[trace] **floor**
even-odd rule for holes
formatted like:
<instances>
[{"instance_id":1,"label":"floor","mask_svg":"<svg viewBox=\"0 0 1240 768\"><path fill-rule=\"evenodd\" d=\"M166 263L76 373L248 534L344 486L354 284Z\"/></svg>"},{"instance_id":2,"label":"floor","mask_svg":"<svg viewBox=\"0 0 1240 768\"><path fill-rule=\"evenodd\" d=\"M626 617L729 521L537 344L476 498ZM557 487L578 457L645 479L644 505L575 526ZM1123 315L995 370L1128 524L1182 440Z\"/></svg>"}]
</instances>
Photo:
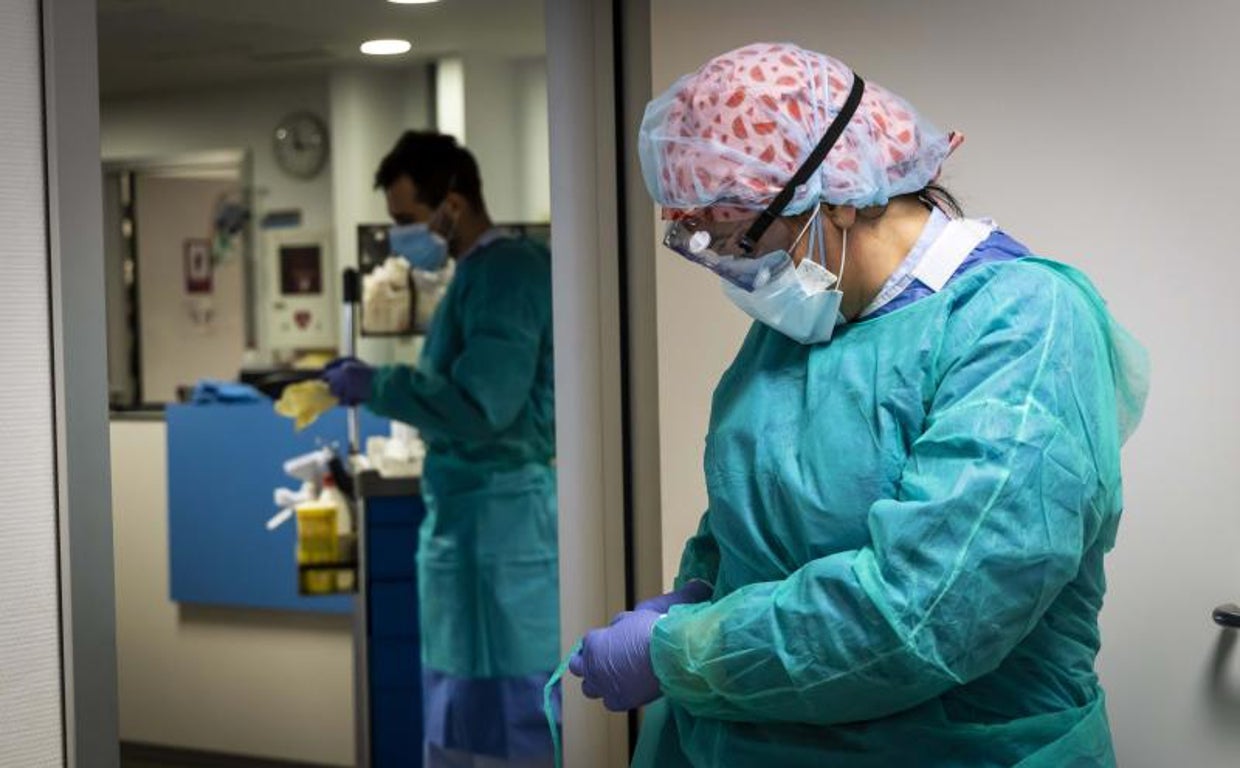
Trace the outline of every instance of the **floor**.
<instances>
[{"instance_id":1,"label":"floor","mask_svg":"<svg viewBox=\"0 0 1240 768\"><path fill-rule=\"evenodd\" d=\"M121 748L121 768L330 768L326 766L316 766L299 763L258 759L229 755L175 749L157 746L122 743Z\"/></svg>"}]
</instances>

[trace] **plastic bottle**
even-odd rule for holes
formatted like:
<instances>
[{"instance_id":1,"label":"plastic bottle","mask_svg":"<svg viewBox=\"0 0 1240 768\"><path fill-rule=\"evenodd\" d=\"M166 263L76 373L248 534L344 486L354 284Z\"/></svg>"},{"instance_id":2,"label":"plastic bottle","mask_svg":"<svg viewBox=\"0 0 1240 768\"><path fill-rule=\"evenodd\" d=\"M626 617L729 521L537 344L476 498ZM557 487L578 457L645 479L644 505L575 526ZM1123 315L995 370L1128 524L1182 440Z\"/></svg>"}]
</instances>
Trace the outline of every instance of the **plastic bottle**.
<instances>
[{"instance_id":1,"label":"plastic bottle","mask_svg":"<svg viewBox=\"0 0 1240 768\"><path fill-rule=\"evenodd\" d=\"M350 506L347 499L340 491L337 486L334 477L329 473L324 475L322 482L322 490L318 499L319 505L332 506L337 509L336 522L337 531L338 535L353 534L353 528Z\"/></svg>"},{"instance_id":2,"label":"plastic bottle","mask_svg":"<svg viewBox=\"0 0 1240 768\"><path fill-rule=\"evenodd\" d=\"M320 504L316 501L308 501L296 506L297 534L297 557L300 591L304 594L329 594L334 591L336 580L332 571L323 569L337 560L340 547L336 530L337 509L333 506Z\"/></svg>"},{"instance_id":3,"label":"plastic bottle","mask_svg":"<svg viewBox=\"0 0 1240 768\"><path fill-rule=\"evenodd\" d=\"M332 475L328 473L323 476L323 487L318 500L319 505L335 507L335 511L337 539L337 561L343 563L357 563L357 540L354 530L350 504L345 496L338 488ZM336 591L346 592L354 590L356 583L355 565L343 565L335 574Z\"/></svg>"}]
</instances>

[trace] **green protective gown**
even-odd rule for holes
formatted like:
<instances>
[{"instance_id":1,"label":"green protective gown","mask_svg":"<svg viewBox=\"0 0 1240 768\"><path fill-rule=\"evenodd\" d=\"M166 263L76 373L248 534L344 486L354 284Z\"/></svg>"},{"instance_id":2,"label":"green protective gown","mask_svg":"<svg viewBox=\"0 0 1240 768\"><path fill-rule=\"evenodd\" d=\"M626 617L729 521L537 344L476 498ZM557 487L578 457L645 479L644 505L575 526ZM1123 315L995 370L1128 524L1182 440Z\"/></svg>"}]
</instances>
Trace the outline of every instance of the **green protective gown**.
<instances>
[{"instance_id":1,"label":"green protective gown","mask_svg":"<svg viewBox=\"0 0 1240 768\"><path fill-rule=\"evenodd\" d=\"M634 766L889 767L893 766L1058 768L1114 765L1104 699L1092 665L1100 645L1097 618L1104 592L1103 554L1112 547L1121 510L1120 447L1140 417L1147 386L1146 354L1112 319L1088 279L1066 266L1029 258L980 266L954 279L943 291L882 316L843 326L830 344L804 347L757 323L715 392L704 461L710 506L685 550L677 584L699 577L716 585L712 602L675 607L653 630L651 660L665 695L647 711Z\"/></svg>"},{"instance_id":2,"label":"green protective gown","mask_svg":"<svg viewBox=\"0 0 1240 768\"><path fill-rule=\"evenodd\" d=\"M553 366L549 253L531 241L503 237L483 246L462 260L433 320L418 366L388 366L377 369L368 406L375 412L414 425L429 445L423 480L428 512L420 533L418 565L424 667L454 679L546 677L558 662L558 571L555 498Z\"/></svg>"}]
</instances>

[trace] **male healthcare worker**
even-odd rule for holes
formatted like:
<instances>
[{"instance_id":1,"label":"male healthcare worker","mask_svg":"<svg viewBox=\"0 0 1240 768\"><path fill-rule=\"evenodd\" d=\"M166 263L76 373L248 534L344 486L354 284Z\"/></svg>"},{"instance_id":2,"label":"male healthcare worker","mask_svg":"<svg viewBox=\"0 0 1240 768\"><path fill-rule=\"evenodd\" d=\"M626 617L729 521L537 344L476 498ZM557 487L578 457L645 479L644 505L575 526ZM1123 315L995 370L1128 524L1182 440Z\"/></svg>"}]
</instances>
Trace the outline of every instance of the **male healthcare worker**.
<instances>
[{"instance_id":1,"label":"male healthcare worker","mask_svg":"<svg viewBox=\"0 0 1240 768\"><path fill-rule=\"evenodd\" d=\"M428 444L423 483L428 512L420 533L418 564L426 721L425 763L429 766L535 766L549 764L553 750L542 711L542 688L556 666L558 653L558 591L550 261L547 250L529 241L510 237L493 227L483 200L478 167L472 155L448 135L408 131L378 167L375 186L384 189L394 226L390 229L390 247L422 271L436 271L455 258L455 274L435 314L418 364L372 367L351 358L335 362L324 374L333 393L345 404L365 403L373 412L416 426Z\"/></svg>"},{"instance_id":2,"label":"male healthcare worker","mask_svg":"<svg viewBox=\"0 0 1240 768\"><path fill-rule=\"evenodd\" d=\"M709 507L684 551L677 590L620 615L610 627L590 632L572 664L585 692L617 710L648 704L634 765L666 768L719 766L888 768L1091 767L1115 764L1103 697L1094 668L1104 584L1102 555L1113 546L1121 510L1120 445L1137 424L1146 392L1145 355L1112 319L1088 279L1067 266L1035 257L991 222L966 219L934 179L959 138L936 130L905 101L828 57L789 45L760 44L721 55L649 105L639 137L645 181L670 220L666 245L720 275L726 297L756 321L715 392L704 461Z\"/></svg>"}]
</instances>

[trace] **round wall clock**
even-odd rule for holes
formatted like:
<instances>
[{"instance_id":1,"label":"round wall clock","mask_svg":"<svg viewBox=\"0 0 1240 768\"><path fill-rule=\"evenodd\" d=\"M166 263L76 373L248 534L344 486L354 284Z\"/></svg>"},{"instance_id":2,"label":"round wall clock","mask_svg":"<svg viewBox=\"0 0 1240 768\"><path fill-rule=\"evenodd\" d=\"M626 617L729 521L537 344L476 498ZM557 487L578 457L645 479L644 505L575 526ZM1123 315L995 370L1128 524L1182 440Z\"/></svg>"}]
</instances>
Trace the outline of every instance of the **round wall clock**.
<instances>
[{"instance_id":1,"label":"round wall clock","mask_svg":"<svg viewBox=\"0 0 1240 768\"><path fill-rule=\"evenodd\" d=\"M290 114L280 121L273 134L273 143L276 160L282 170L292 176L302 179L314 178L323 168L328 156L328 131L323 121L312 113L304 111Z\"/></svg>"}]
</instances>

